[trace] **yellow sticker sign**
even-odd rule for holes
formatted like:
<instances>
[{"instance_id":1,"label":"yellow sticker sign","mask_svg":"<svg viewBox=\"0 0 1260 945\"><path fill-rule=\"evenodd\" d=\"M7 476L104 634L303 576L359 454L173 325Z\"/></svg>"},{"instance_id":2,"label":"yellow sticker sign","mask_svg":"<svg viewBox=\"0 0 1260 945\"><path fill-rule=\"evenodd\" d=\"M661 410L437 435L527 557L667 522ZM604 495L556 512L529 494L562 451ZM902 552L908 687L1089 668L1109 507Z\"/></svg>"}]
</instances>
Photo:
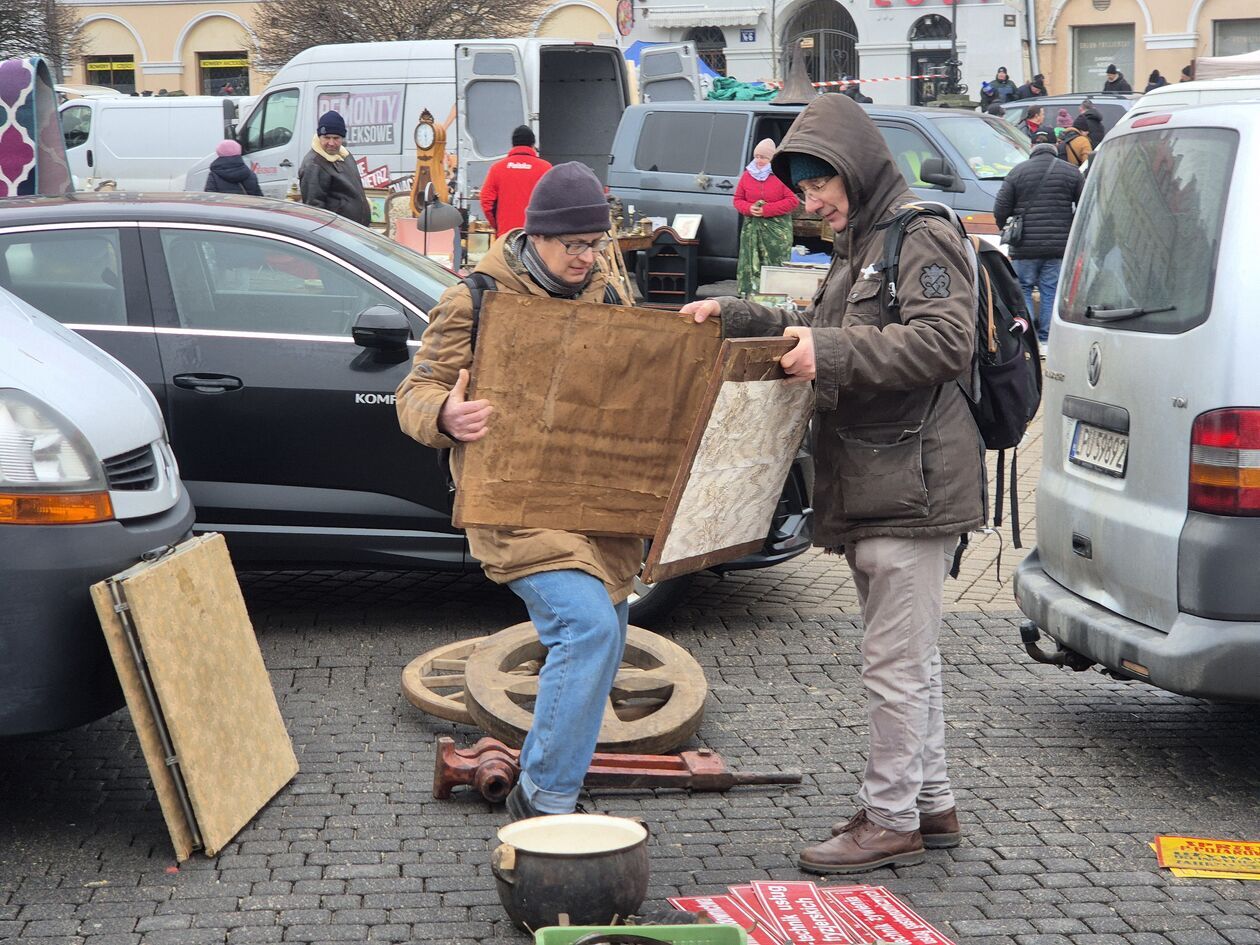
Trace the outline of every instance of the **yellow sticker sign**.
<instances>
[{"instance_id":1,"label":"yellow sticker sign","mask_svg":"<svg viewBox=\"0 0 1260 945\"><path fill-rule=\"evenodd\" d=\"M1214 872L1260 874L1260 842L1255 842L1174 836L1156 836L1155 843L1159 866L1186 870L1202 870Z\"/></svg>"},{"instance_id":2,"label":"yellow sticker sign","mask_svg":"<svg viewBox=\"0 0 1260 945\"><path fill-rule=\"evenodd\" d=\"M250 63L248 58L221 58L217 59L202 59L199 65L203 68L243 68L248 67Z\"/></svg>"},{"instance_id":3,"label":"yellow sticker sign","mask_svg":"<svg viewBox=\"0 0 1260 945\"><path fill-rule=\"evenodd\" d=\"M135 65L133 61L118 61L116 62L91 62L87 64L86 68L88 72L103 71L134 71Z\"/></svg>"},{"instance_id":4,"label":"yellow sticker sign","mask_svg":"<svg viewBox=\"0 0 1260 945\"><path fill-rule=\"evenodd\" d=\"M1229 872L1208 870L1186 869L1171 867L1170 872L1175 876L1181 878L1204 878L1227 879L1247 881L1260 881L1260 874L1253 873Z\"/></svg>"}]
</instances>

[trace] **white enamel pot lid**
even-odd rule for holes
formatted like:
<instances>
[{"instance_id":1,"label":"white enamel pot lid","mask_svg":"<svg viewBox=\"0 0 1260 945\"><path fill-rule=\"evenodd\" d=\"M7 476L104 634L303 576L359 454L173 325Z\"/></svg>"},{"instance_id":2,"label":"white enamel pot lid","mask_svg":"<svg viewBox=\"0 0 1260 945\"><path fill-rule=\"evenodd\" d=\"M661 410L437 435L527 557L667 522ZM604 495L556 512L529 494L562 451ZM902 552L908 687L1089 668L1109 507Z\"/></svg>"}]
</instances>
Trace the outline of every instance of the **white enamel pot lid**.
<instances>
[{"instance_id":1,"label":"white enamel pot lid","mask_svg":"<svg viewBox=\"0 0 1260 945\"><path fill-rule=\"evenodd\" d=\"M514 822L499 829L498 836L500 842L511 845L520 851L543 854L576 856L606 853L628 849L647 840L647 830L641 823L624 818L594 814L568 814L537 817Z\"/></svg>"}]
</instances>

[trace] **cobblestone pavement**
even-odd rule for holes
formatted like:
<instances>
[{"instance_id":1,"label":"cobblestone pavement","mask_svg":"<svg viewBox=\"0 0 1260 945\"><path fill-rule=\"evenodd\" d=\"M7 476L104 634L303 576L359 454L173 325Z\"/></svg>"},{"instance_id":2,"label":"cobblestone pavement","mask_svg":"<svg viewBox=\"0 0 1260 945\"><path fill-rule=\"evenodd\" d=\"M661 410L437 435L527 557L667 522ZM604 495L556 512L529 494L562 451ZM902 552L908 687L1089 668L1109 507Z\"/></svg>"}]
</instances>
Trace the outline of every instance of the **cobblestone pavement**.
<instances>
[{"instance_id":1,"label":"cobblestone pavement","mask_svg":"<svg viewBox=\"0 0 1260 945\"><path fill-rule=\"evenodd\" d=\"M71 732L5 742L0 780L0 939L118 945L359 941L449 943L527 941L504 920L487 863L502 813L468 794L437 802L430 794L434 736L448 733L467 744L476 733L417 713L399 695L399 672L419 651L502 627L524 616L513 595L475 576L346 573L243 575L246 597L301 765L297 778L214 859L195 857L178 869L126 713ZM1072 674L1031 663L1017 647L1017 623L1003 585L987 574L984 542L973 547L966 571L944 630L949 749L966 837L957 849L931 852L922 866L875 871L861 878L887 886L962 945L1260 945L1260 888L1236 881L1176 879L1158 869L1147 844L1157 832L1260 839L1260 708L1213 705L1089 673ZM664 631L698 657L712 685L706 718L694 744L715 748L736 768L801 767L806 781L796 788L742 788L723 795L597 793L589 804L600 811L643 817L652 824L650 904L755 878L800 878L793 853L850 813L866 750L863 699L857 672L860 636L842 560L817 554L764 572L701 580ZM1007 549L1003 578L1016 559Z\"/></svg>"}]
</instances>

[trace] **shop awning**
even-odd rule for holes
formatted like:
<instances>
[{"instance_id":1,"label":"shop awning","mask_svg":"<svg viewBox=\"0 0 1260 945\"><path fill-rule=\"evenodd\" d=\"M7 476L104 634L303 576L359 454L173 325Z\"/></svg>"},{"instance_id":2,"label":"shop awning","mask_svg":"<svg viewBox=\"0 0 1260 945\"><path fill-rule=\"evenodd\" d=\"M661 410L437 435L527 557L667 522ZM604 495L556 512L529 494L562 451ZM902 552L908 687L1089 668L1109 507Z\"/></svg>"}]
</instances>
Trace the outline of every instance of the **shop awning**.
<instances>
[{"instance_id":1,"label":"shop awning","mask_svg":"<svg viewBox=\"0 0 1260 945\"><path fill-rule=\"evenodd\" d=\"M765 8L761 6L715 8L707 5L695 4L684 5L653 5L648 7L645 22L650 26L663 28L674 27L731 26L754 26L765 12Z\"/></svg>"}]
</instances>

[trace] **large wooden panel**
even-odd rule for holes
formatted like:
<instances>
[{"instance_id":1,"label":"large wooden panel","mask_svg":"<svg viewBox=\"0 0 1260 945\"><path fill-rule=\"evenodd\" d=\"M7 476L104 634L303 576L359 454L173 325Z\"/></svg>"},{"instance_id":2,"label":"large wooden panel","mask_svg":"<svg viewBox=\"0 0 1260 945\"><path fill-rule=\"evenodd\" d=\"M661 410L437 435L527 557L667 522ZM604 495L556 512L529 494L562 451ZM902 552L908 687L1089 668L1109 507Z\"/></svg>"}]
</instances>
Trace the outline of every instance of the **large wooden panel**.
<instances>
[{"instance_id":1,"label":"large wooden panel","mask_svg":"<svg viewBox=\"0 0 1260 945\"><path fill-rule=\"evenodd\" d=\"M120 583L191 800L192 809L207 855L214 855L296 774L298 767L222 536L209 535L183 542L175 552L155 562L143 563L92 588L124 689L180 860L188 856L189 830L182 817L143 691L136 691L137 676L129 648L121 650L109 582Z\"/></svg>"},{"instance_id":2,"label":"large wooden panel","mask_svg":"<svg viewBox=\"0 0 1260 945\"><path fill-rule=\"evenodd\" d=\"M495 407L487 437L464 446L454 510L454 524L523 528L554 528L589 534L651 537L656 531L703 400L710 373L720 349L720 325L714 320L698 325L671 312L489 292L484 296L469 397L489 400Z\"/></svg>"},{"instance_id":3,"label":"large wooden panel","mask_svg":"<svg viewBox=\"0 0 1260 945\"><path fill-rule=\"evenodd\" d=\"M758 549L765 540L789 470L806 431L813 406L812 385L789 382L778 361L795 342L780 338L727 340L724 344L698 422L652 545L642 578L651 583L732 560Z\"/></svg>"}]
</instances>

